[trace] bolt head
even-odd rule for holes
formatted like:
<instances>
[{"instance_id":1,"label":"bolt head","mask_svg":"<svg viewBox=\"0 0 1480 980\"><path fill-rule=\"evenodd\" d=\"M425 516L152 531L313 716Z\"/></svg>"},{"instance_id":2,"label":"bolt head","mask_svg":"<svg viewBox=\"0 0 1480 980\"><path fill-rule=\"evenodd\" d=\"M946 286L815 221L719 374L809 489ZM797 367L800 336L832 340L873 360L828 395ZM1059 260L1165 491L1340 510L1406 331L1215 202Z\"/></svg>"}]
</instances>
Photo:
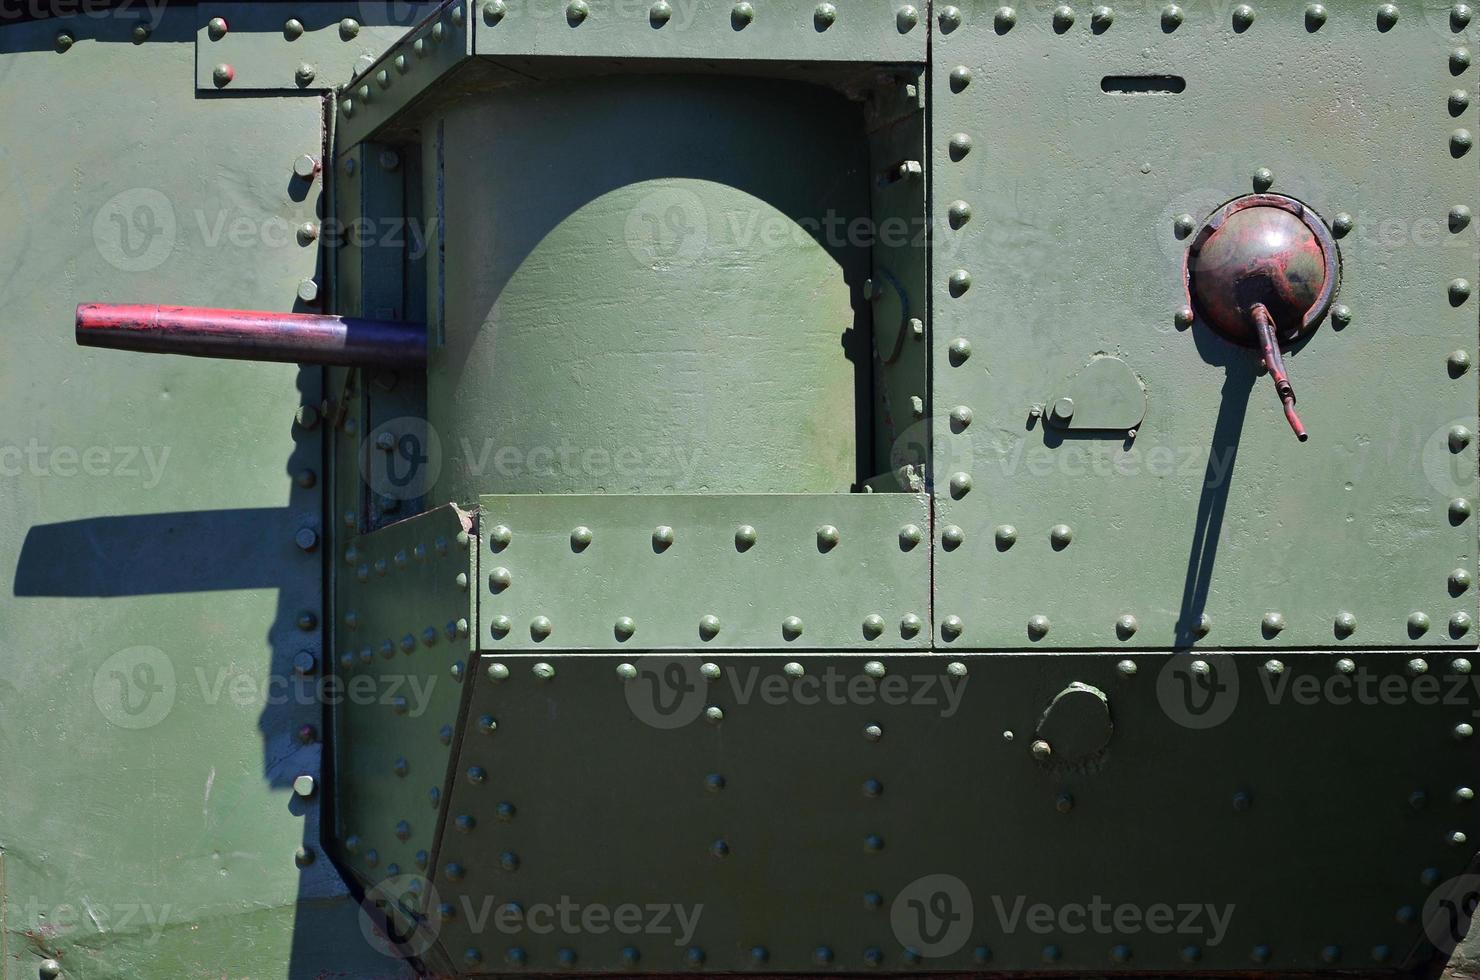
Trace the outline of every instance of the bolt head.
<instances>
[{"instance_id":1,"label":"bolt head","mask_svg":"<svg viewBox=\"0 0 1480 980\"><path fill-rule=\"evenodd\" d=\"M313 776L309 774L301 774L294 778L292 785L293 791L298 797L307 798L312 796L316 788L316 782Z\"/></svg>"}]
</instances>

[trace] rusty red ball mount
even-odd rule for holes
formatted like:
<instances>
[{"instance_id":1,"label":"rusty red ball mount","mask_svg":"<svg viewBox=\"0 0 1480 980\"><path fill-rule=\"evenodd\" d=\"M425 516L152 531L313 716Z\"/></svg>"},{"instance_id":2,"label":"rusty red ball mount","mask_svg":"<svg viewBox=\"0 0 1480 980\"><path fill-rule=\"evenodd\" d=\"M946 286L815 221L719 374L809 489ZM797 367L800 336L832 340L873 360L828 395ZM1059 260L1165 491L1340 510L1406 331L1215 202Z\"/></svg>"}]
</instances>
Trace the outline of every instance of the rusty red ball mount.
<instances>
[{"instance_id":1,"label":"rusty red ball mount","mask_svg":"<svg viewBox=\"0 0 1480 980\"><path fill-rule=\"evenodd\" d=\"M1340 279L1339 255L1334 239L1318 215L1299 201L1282 195L1259 193L1236 198L1215 211L1195 235L1184 258L1184 284L1196 316L1229 342L1258 351L1275 384L1289 424L1302 442L1308 438L1295 407L1296 400L1283 363L1282 346L1293 344L1314 330L1328 310Z\"/></svg>"}]
</instances>

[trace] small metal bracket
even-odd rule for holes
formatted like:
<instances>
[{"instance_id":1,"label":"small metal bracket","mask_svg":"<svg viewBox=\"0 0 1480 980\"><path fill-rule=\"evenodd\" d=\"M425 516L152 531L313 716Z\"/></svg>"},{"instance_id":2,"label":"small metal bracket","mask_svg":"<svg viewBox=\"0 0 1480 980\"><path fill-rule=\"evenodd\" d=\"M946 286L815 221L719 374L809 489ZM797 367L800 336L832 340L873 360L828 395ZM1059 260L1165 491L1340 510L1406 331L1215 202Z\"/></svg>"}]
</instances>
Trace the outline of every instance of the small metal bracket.
<instances>
[{"instance_id":1,"label":"small metal bracket","mask_svg":"<svg viewBox=\"0 0 1480 980\"><path fill-rule=\"evenodd\" d=\"M1145 387L1127 363L1114 355L1098 355L1076 374L1065 381L1046 405L1044 416L1048 424L1061 430L1128 432L1138 428L1145 418L1147 403Z\"/></svg>"},{"instance_id":2,"label":"small metal bracket","mask_svg":"<svg viewBox=\"0 0 1480 980\"><path fill-rule=\"evenodd\" d=\"M398 5L413 10L417 5L340 3L304 4L293 7L257 2L201 3L197 8L196 90L212 92L264 91L318 92L335 87L364 59L375 59L405 33L409 22L366 22L367 16L379 10L391 14Z\"/></svg>"}]
</instances>

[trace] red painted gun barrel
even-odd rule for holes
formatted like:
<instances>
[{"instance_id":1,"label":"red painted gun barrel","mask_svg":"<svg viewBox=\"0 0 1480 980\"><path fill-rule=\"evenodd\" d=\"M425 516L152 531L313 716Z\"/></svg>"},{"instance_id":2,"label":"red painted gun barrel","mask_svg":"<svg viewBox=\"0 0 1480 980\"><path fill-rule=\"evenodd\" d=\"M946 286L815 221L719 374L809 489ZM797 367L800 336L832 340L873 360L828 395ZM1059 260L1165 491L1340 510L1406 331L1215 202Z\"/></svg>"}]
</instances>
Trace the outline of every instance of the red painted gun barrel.
<instances>
[{"instance_id":1,"label":"red painted gun barrel","mask_svg":"<svg viewBox=\"0 0 1480 980\"><path fill-rule=\"evenodd\" d=\"M82 346L231 359L350 366L406 368L426 365L426 335L424 325L318 315L140 305L82 304L76 311L76 341Z\"/></svg>"}]
</instances>

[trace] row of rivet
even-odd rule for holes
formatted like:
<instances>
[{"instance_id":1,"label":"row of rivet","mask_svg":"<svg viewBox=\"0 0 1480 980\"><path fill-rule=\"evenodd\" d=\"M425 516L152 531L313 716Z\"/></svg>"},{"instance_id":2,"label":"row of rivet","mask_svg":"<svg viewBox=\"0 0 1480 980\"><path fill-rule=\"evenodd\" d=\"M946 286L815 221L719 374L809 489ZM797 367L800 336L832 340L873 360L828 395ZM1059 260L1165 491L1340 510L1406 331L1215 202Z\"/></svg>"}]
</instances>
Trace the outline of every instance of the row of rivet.
<instances>
[{"instance_id":1,"label":"row of rivet","mask_svg":"<svg viewBox=\"0 0 1480 980\"><path fill-rule=\"evenodd\" d=\"M838 6L830 1L816 4L812 13L811 26L818 34L829 30L838 22L839 12ZM570 0L565 7L565 19L570 28L578 28L587 22L591 14L591 6L588 0ZM731 8L731 27L737 32L746 29L755 21L756 11L753 3L743 0ZM674 9L669 0L657 0L649 8L648 21L653 30L662 30L673 17ZM900 34L907 34L920 23L919 9L906 3L895 10L893 19ZM489 0L483 7L484 22L491 28L503 23L509 8L506 0Z\"/></svg>"},{"instance_id":2,"label":"row of rivet","mask_svg":"<svg viewBox=\"0 0 1480 980\"><path fill-rule=\"evenodd\" d=\"M723 625L718 615L708 614L700 617L697 628L699 638L706 642L714 640L720 635ZM865 640L876 640L883 636L887 625L884 617L878 614L869 614L861 623L861 634ZM541 642L553 635L554 623L548 616L538 615L529 622L529 631L532 641ZM780 623L780 633L783 640L793 642L804 634L804 623L799 616L788 616ZM613 624L613 634L618 642L627 642L637 633L637 621L629 616L621 616ZM513 630L513 621L508 615L498 614L490 619L490 634L495 641L506 638ZM899 635L905 640L918 636L924 624L922 618L912 613L902 617L899 624ZM492 578L507 569L496 569L491 578L494 592L499 592L507 586L493 585Z\"/></svg>"},{"instance_id":3,"label":"row of rivet","mask_svg":"<svg viewBox=\"0 0 1480 980\"><path fill-rule=\"evenodd\" d=\"M508 966L521 967L529 963L529 954L523 947L515 946L504 950L504 961ZM812 962L820 966L833 965L836 957L832 946L817 946L810 953ZM691 946L683 952L683 962L690 967L702 967L708 960L703 947ZM1345 954L1341 946L1332 944L1322 947L1319 952L1320 959L1328 965L1342 962ZM766 946L756 945L746 953L752 965L761 966L770 963L772 952ZM1118 944L1109 949L1110 962L1121 964L1130 962L1134 954L1130 945ZM885 951L876 945L863 949L862 958L866 966L875 967L885 962ZM1274 954L1271 945L1261 944L1250 949L1250 961L1261 965L1269 963ZM636 966L641 960L641 951L635 946L625 946L617 953L621 964L628 967ZM1189 945L1177 951L1182 962L1193 964L1200 962L1205 954L1201 946ZM1042 962L1050 964L1061 962L1065 952L1058 944L1048 944L1041 949ZM1393 948L1385 943L1371 947L1369 954L1373 962L1386 963L1392 958ZM556 954L558 964L563 967L573 967L579 959L573 947L560 947ZM989 946L977 946L972 949L972 959L980 965L992 961L993 951ZM480 947L468 947L463 954L463 961L471 967L485 961ZM924 958L919 949L907 946L900 950L901 958L908 964L920 964ZM455 918L455 907L443 904L440 910L443 918ZM870 909L882 907L882 901L869 904ZM507 903L506 909L519 903Z\"/></svg>"},{"instance_id":4,"label":"row of rivet","mask_svg":"<svg viewBox=\"0 0 1480 980\"><path fill-rule=\"evenodd\" d=\"M840 531L835 525L825 524L816 528L815 537L817 551L826 554L834 550L841 541ZM651 535L651 546L654 553L663 554L673 547L677 539L677 531L670 525L657 525ZM734 531L734 546L737 552L746 553L757 545L760 536L755 526L743 523ZM513 531L507 525L496 525L489 533L489 548L495 553L503 553L513 542ZM589 526L579 525L570 531L570 548L575 553L584 553L594 541L594 533ZM899 547L903 551L911 551L922 541L923 533L917 524L905 524L898 532ZM508 574L508 569L497 569L504 574ZM507 585L493 590L499 591Z\"/></svg>"},{"instance_id":5,"label":"row of rivet","mask_svg":"<svg viewBox=\"0 0 1480 980\"><path fill-rule=\"evenodd\" d=\"M421 33L411 42L410 47L416 58L425 58L431 53L432 47L438 45L446 38L449 23L455 27L462 27L465 21L464 9L459 5L452 9L445 20L439 20ZM397 75L408 75L415 65L403 52L392 56L391 65L396 71L393 75L390 68L381 68L375 73L373 81L380 90L390 90ZM359 106L371 104L376 96L376 92L367 78L355 90L351 82L353 94L341 100L340 110L346 118L352 118L358 110Z\"/></svg>"},{"instance_id":6,"label":"row of rivet","mask_svg":"<svg viewBox=\"0 0 1480 980\"><path fill-rule=\"evenodd\" d=\"M1266 639L1272 639L1286 629L1287 623L1282 613L1270 611L1261 616L1261 631ZM1451 637L1457 639L1469 634L1474 622L1470 612L1458 611L1450 617L1448 626ZM1357 629L1357 619L1351 612L1341 611L1335 617L1333 627L1334 635L1340 639L1350 638ZM1134 637L1141 625L1134 615L1126 614L1116 618L1113 629L1120 640L1127 641ZM1406 620L1408 636L1416 639L1426 634L1432 625L1427 613L1415 611ZM965 631L964 621L958 615L948 615L941 620L941 636L948 641L958 639ZM1027 624L1027 635L1032 640L1042 640L1048 633L1052 624L1046 615L1038 614L1030 617ZM1211 617L1201 614L1191 630L1199 638L1207 636L1212 628Z\"/></svg>"},{"instance_id":7,"label":"row of rivet","mask_svg":"<svg viewBox=\"0 0 1480 980\"><path fill-rule=\"evenodd\" d=\"M395 570L404 570L410 567L410 563L413 558L420 563L426 561L430 555L426 544L418 543L409 552L405 549L398 550L392 559ZM364 566L367 576L371 565L360 562L363 556L356 545L352 544L347 547L343 557L347 564ZM445 536L439 536L434 540L433 547L438 556L446 556L449 552L449 542ZM391 563L384 558L373 561L373 567L376 574L384 576L393 568ZM469 545L471 538L466 532L460 532L457 537L458 543L465 548Z\"/></svg>"},{"instance_id":8,"label":"row of rivet","mask_svg":"<svg viewBox=\"0 0 1480 980\"><path fill-rule=\"evenodd\" d=\"M1053 29L1058 34L1066 34L1076 24L1077 14L1073 6L1063 3L1053 7L1050 16ZM1091 9L1089 25L1092 33L1099 35L1109 30L1114 21L1116 11L1109 5L1096 5ZM1256 11L1251 4L1237 4L1230 12L1230 24L1236 32L1243 33L1252 27L1256 19ZM1397 5L1383 2L1375 10L1375 26L1382 33L1390 32L1399 22L1400 11ZM1179 4L1168 4L1160 10L1160 21L1163 32L1173 33L1183 25L1187 13ZM1007 35L1018 23L1018 13L1012 6L1000 6L993 13L993 28L998 35ZM1311 33L1319 31L1327 22L1330 13L1322 3L1310 3L1304 10L1304 26ZM1468 26L1473 16L1472 8L1466 3L1455 3L1450 10L1449 22L1452 32L1459 33ZM942 32L948 34L960 27L963 21L961 10L954 6L947 6L940 12L939 21Z\"/></svg>"},{"instance_id":9,"label":"row of rivet","mask_svg":"<svg viewBox=\"0 0 1480 980\"><path fill-rule=\"evenodd\" d=\"M366 645L357 652L347 650L340 654L339 662L346 671L356 666L368 666L373 663L376 650L386 659L392 659L398 646L408 656L417 649L417 636L408 632L399 641L383 640L375 650ZM449 621L442 629L449 641L467 637L470 633L470 625L467 619L460 617ZM421 643L428 647L434 646L438 638L438 629L429 625L420 634ZM461 679L461 664L453 664L452 671L454 678ZM351 612L346 615L346 625L351 629L357 628L357 624L351 625L355 613Z\"/></svg>"},{"instance_id":10,"label":"row of rivet","mask_svg":"<svg viewBox=\"0 0 1480 980\"><path fill-rule=\"evenodd\" d=\"M548 662L537 662L531 666L531 674L536 680L548 682L556 678L556 668ZM501 683L509 679L511 673L507 665L501 662L493 662L485 669L490 682ZM876 680L887 676L887 668L882 661L872 660L864 663L862 669L863 675ZM700 675L708 682L718 681L724 674L720 664L704 661L699 668ZM616 668L616 674L621 681L634 681L639 675L638 668L633 663L622 662ZM794 660L784 664L781 669L784 676L795 679L805 676L806 669L804 665ZM967 676L969 670L964 662L952 661L945 665L947 675L958 678ZM497 727L492 718L485 716L488 726L482 730L490 735Z\"/></svg>"}]
</instances>

